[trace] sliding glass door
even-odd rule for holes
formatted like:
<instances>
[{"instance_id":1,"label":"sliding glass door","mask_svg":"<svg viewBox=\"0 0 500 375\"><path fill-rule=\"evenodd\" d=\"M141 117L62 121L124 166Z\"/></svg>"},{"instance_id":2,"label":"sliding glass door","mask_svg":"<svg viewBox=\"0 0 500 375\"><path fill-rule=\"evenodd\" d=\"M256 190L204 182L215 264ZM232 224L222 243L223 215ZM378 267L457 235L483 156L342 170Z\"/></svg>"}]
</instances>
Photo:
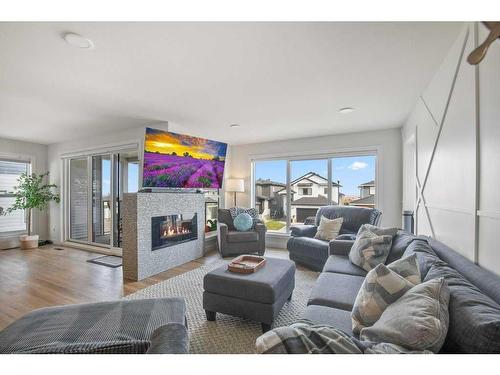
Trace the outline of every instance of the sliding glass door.
<instances>
[{"instance_id":1,"label":"sliding glass door","mask_svg":"<svg viewBox=\"0 0 500 375\"><path fill-rule=\"evenodd\" d=\"M88 242L89 239L88 234L88 204L89 200L88 191L89 187L88 160L87 158L78 158L69 160L69 193L70 199L69 209L70 213L69 218L69 236L71 240L82 242Z\"/></svg>"},{"instance_id":2,"label":"sliding glass door","mask_svg":"<svg viewBox=\"0 0 500 375\"><path fill-rule=\"evenodd\" d=\"M69 202L68 211L67 233L66 237L68 240L108 248L120 248L122 235L121 230L121 203L123 199L123 192L136 192L138 188L139 166L137 150L125 150L121 151L70 158L67 162L67 181Z\"/></svg>"}]
</instances>

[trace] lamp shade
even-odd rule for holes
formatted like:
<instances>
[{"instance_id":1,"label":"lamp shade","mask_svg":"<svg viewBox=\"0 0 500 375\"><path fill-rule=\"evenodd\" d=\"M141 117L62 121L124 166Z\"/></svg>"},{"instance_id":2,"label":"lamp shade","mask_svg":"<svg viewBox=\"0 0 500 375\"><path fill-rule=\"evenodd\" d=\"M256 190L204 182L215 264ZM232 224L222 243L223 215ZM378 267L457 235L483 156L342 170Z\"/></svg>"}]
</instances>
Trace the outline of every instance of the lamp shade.
<instances>
[{"instance_id":1,"label":"lamp shade","mask_svg":"<svg viewBox=\"0 0 500 375\"><path fill-rule=\"evenodd\" d=\"M225 180L225 191L228 192L244 192L244 179L234 178L229 178Z\"/></svg>"}]
</instances>

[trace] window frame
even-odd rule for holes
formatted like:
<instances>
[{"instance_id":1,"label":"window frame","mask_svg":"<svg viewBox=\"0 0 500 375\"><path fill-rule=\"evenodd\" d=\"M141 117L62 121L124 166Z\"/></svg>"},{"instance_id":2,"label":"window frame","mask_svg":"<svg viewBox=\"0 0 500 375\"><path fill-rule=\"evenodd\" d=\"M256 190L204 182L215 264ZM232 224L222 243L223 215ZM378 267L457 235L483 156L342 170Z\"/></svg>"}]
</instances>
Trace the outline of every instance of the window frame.
<instances>
[{"instance_id":1,"label":"window frame","mask_svg":"<svg viewBox=\"0 0 500 375\"><path fill-rule=\"evenodd\" d=\"M0 161L3 161L19 163L23 163L27 165L27 173L31 174L34 169L34 161L35 159L33 155L20 154L8 153L0 153ZM24 218L25 227L23 230L9 231L2 231L0 228L0 239L4 239L14 237L25 234L27 234L27 217L25 209ZM36 229L34 225L36 222L36 220L32 215L31 222L34 233ZM13 197L13 194L6 194L0 193L0 196L5 197Z\"/></svg>"},{"instance_id":2,"label":"window frame","mask_svg":"<svg viewBox=\"0 0 500 375\"><path fill-rule=\"evenodd\" d=\"M324 151L317 153L310 152L294 153L255 154L249 155L251 171L250 200L252 208L255 208L255 165L259 162L282 160L286 162L287 169L286 178L286 233L274 232L267 232L267 235L285 237L290 237L291 218L290 216L291 210L291 169L293 161L322 160L327 160L328 165L327 169L328 179L327 186L328 192L327 200L328 204L332 203L333 172L332 167L332 159L336 158L345 157L375 156L375 171L374 182L376 194L375 195L375 209L381 207L382 202L379 185L381 170L382 150L380 146L369 146L365 147L356 147L334 150Z\"/></svg>"}]
</instances>

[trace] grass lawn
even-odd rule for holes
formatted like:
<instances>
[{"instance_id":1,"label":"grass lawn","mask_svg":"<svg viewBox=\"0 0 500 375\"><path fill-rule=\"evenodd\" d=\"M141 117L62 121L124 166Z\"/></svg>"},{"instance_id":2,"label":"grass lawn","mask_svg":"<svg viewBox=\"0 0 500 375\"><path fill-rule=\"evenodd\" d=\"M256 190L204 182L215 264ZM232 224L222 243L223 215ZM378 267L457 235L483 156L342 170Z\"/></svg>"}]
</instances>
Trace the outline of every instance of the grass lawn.
<instances>
[{"instance_id":1,"label":"grass lawn","mask_svg":"<svg viewBox=\"0 0 500 375\"><path fill-rule=\"evenodd\" d=\"M283 228L286 224L286 222L275 220L269 220L265 222L265 224L268 230L279 230Z\"/></svg>"}]
</instances>

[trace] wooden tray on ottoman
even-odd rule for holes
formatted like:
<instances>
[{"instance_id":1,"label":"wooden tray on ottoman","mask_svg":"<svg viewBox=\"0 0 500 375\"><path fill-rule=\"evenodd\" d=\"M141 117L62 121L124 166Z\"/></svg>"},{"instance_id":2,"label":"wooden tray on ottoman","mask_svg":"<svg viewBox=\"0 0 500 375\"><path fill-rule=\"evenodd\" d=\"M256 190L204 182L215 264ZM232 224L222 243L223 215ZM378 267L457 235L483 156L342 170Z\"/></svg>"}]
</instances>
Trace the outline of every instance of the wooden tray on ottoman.
<instances>
[{"instance_id":1,"label":"wooden tray on ottoman","mask_svg":"<svg viewBox=\"0 0 500 375\"><path fill-rule=\"evenodd\" d=\"M228 270L232 272L239 273L247 274L254 273L264 265L266 261L263 257L251 255L242 255L232 260L228 265Z\"/></svg>"}]
</instances>

